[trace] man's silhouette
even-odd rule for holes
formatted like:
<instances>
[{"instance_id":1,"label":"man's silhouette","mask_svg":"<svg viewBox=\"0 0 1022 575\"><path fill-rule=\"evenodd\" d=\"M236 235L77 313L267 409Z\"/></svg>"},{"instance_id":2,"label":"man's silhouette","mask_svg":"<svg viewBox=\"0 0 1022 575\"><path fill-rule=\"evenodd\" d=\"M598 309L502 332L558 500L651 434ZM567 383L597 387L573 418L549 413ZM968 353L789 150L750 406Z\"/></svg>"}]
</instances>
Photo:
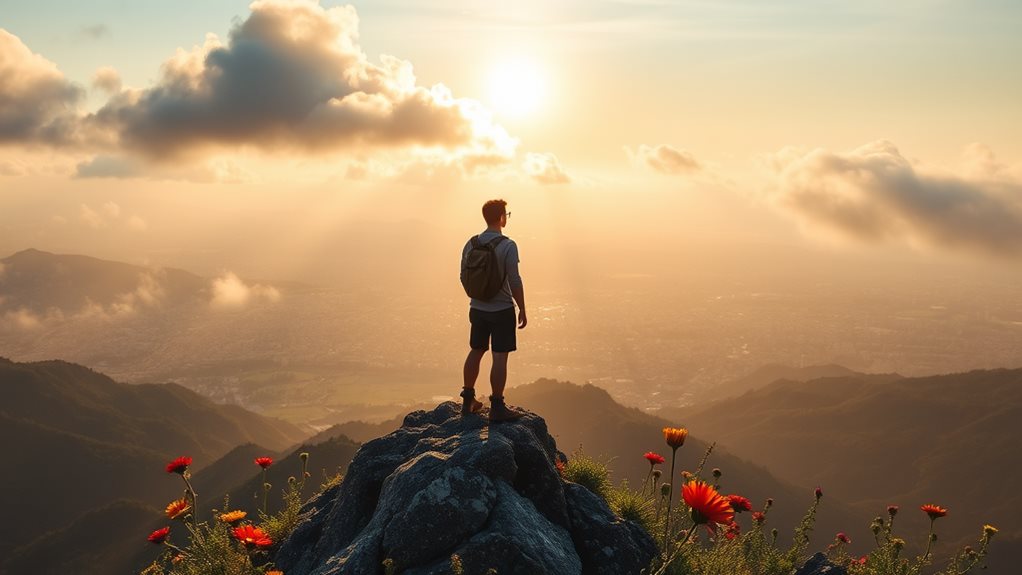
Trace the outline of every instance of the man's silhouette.
<instances>
[{"instance_id":1,"label":"man's silhouette","mask_svg":"<svg viewBox=\"0 0 1022 575\"><path fill-rule=\"evenodd\" d=\"M467 263L474 246L490 244L496 256L498 272L503 284L493 297L485 300L472 297L470 305L470 350L464 365L464 388L461 394L463 401L462 415L466 415L482 410L482 403L476 400L474 389L482 358L492 343L492 366L490 376L491 389L489 417L491 421L508 421L520 418L524 414L511 410L506 406L503 395L507 377L508 354L516 349L516 329L526 328L527 322L523 283L518 269L519 255L516 243L502 234L510 213L506 211L507 202L499 199L487 201L482 208L482 213L487 225L486 230L469 240L463 250L461 265L462 284L466 283ZM519 310L517 320L515 314L515 302Z\"/></svg>"}]
</instances>

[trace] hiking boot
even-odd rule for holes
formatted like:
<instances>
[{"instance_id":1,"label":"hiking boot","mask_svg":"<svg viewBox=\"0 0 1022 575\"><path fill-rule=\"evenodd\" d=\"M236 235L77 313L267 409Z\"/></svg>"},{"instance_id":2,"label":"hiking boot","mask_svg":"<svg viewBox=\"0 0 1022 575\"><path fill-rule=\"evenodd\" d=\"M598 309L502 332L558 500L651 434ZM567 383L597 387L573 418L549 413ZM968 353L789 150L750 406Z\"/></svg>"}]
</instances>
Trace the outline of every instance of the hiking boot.
<instances>
[{"instance_id":1,"label":"hiking boot","mask_svg":"<svg viewBox=\"0 0 1022 575\"><path fill-rule=\"evenodd\" d=\"M483 404L475 399L474 389L464 388L460 395L463 399L461 415L465 416L470 414L477 413L483 408Z\"/></svg>"},{"instance_id":2,"label":"hiking boot","mask_svg":"<svg viewBox=\"0 0 1022 575\"><path fill-rule=\"evenodd\" d=\"M490 406L489 419L492 422L502 422L513 421L522 418L526 414L509 409L506 405L503 397L496 398L490 395L491 408Z\"/></svg>"}]
</instances>

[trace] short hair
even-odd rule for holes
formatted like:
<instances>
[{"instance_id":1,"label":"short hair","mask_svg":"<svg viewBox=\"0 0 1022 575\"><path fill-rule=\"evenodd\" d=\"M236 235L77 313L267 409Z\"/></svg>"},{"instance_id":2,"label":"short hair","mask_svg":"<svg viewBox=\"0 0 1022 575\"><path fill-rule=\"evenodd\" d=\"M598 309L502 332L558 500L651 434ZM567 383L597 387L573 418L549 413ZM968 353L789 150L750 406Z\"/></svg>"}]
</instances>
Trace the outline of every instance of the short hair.
<instances>
[{"instance_id":1,"label":"short hair","mask_svg":"<svg viewBox=\"0 0 1022 575\"><path fill-rule=\"evenodd\" d=\"M502 199L494 199L486 202L482 208L482 213L485 220L488 225L492 225L497 223L502 215L506 212L506 208L507 202Z\"/></svg>"}]
</instances>

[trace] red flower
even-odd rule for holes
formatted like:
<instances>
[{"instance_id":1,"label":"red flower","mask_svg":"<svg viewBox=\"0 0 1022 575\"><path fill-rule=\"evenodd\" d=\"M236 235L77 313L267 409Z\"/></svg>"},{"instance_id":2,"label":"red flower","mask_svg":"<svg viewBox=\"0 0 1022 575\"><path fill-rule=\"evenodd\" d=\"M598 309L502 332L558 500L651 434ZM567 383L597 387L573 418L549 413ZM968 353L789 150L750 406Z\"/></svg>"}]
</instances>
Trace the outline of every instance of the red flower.
<instances>
[{"instance_id":1,"label":"red flower","mask_svg":"<svg viewBox=\"0 0 1022 575\"><path fill-rule=\"evenodd\" d=\"M166 471L169 473L174 473L183 474L192 462L192 457L181 456L166 465Z\"/></svg>"},{"instance_id":2,"label":"red flower","mask_svg":"<svg viewBox=\"0 0 1022 575\"><path fill-rule=\"evenodd\" d=\"M161 544L169 537L170 527L165 527L152 532L147 539L151 542L155 544Z\"/></svg>"},{"instance_id":3,"label":"red flower","mask_svg":"<svg viewBox=\"0 0 1022 575\"><path fill-rule=\"evenodd\" d=\"M725 536L728 540L732 540L740 535L740 525L736 522L732 521L731 523L726 526L726 531Z\"/></svg>"},{"instance_id":4,"label":"red flower","mask_svg":"<svg viewBox=\"0 0 1022 575\"><path fill-rule=\"evenodd\" d=\"M850 561L850 564L855 565L865 565L867 562L867 556L861 556L860 558L856 559L852 558Z\"/></svg>"},{"instance_id":5,"label":"red flower","mask_svg":"<svg viewBox=\"0 0 1022 575\"><path fill-rule=\"evenodd\" d=\"M665 463L665 458L657 453L652 452L648 452L644 454L644 458L652 465L661 464Z\"/></svg>"},{"instance_id":6,"label":"red flower","mask_svg":"<svg viewBox=\"0 0 1022 575\"><path fill-rule=\"evenodd\" d=\"M263 548L271 546L273 542L262 529L249 524L233 529L233 536L247 547L254 547Z\"/></svg>"},{"instance_id":7,"label":"red flower","mask_svg":"<svg viewBox=\"0 0 1022 575\"><path fill-rule=\"evenodd\" d=\"M925 504L919 508L926 513L930 517L931 521L935 520L937 518L944 517L947 513L947 509L941 507L937 505L931 504Z\"/></svg>"},{"instance_id":8,"label":"red flower","mask_svg":"<svg viewBox=\"0 0 1022 575\"><path fill-rule=\"evenodd\" d=\"M815 492L815 496L817 500L821 499L823 496L823 492L821 487L816 487Z\"/></svg>"},{"instance_id":9,"label":"red flower","mask_svg":"<svg viewBox=\"0 0 1022 575\"><path fill-rule=\"evenodd\" d=\"M734 511L740 513L744 511L752 511L751 501L743 496L733 494L726 496L731 506Z\"/></svg>"},{"instance_id":10,"label":"red flower","mask_svg":"<svg viewBox=\"0 0 1022 575\"><path fill-rule=\"evenodd\" d=\"M691 509L692 520L697 524L722 524L726 525L732 522L734 517L734 512L728 500L722 496L711 486L701 481L693 481L686 484L682 490L683 499Z\"/></svg>"},{"instance_id":11,"label":"red flower","mask_svg":"<svg viewBox=\"0 0 1022 575\"><path fill-rule=\"evenodd\" d=\"M563 478L566 465L565 465L564 461L563 461L559 459L555 462L555 467L559 475Z\"/></svg>"},{"instance_id":12,"label":"red flower","mask_svg":"<svg viewBox=\"0 0 1022 575\"><path fill-rule=\"evenodd\" d=\"M889 505L887 508L889 515L894 516L896 515L899 509L900 508L896 505Z\"/></svg>"},{"instance_id":13,"label":"red flower","mask_svg":"<svg viewBox=\"0 0 1022 575\"><path fill-rule=\"evenodd\" d=\"M843 532L840 532L836 534L836 540L842 543L846 544L850 544L851 542L850 538Z\"/></svg>"},{"instance_id":14,"label":"red flower","mask_svg":"<svg viewBox=\"0 0 1022 575\"><path fill-rule=\"evenodd\" d=\"M259 466L264 469L267 468L273 464L273 459L269 457L259 457L254 460L255 464Z\"/></svg>"},{"instance_id":15,"label":"red flower","mask_svg":"<svg viewBox=\"0 0 1022 575\"><path fill-rule=\"evenodd\" d=\"M760 524L764 523L766 520L766 514L760 511L752 512L752 519L755 523Z\"/></svg>"}]
</instances>

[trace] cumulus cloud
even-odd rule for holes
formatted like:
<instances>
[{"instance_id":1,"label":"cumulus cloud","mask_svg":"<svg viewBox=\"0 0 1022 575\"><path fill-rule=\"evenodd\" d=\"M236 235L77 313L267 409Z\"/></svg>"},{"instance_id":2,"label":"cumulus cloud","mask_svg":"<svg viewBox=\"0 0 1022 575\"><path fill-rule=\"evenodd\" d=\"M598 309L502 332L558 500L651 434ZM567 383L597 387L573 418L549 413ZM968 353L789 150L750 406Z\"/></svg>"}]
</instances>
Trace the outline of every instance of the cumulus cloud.
<instances>
[{"instance_id":1,"label":"cumulus cloud","mask_svg":"<svg viewBox=\"0 0 1022 575\"><path fill-rule=\"evenodd\" d=\"M264 302L272 303L280 300L281 294L275 287L258 284L248 285L232 272L226 272L212 281L212 287L213 297L211 301L211 306L220 309L235 309L242 308L251 303Z\"/></svg>"},{"instance_id":2,"label":"cumulus cloud","mask_svg":"<svg viewBox=\"0 0 1022 575\"><path fill-rule=\"evenodd\" d=\"M134 214L123 217L121 205L111 201L95 209L87 204L80 204L79 220L90 228L98 230L107 228L119 223L132 231L145 231L148 227L147 223L141 216ZM53 221L59 224L66 223L66 219L60 216L54 216Z\"/></svg>"},{"instance_id":3,"label":"cumulus cloud","mask_svg":"<svg viewBox=\"0 0 1022 575\"><path fill-rule=\"evenodd\" d=\"M99 68L93 76L92 86L106 93L115 94L121 91L122 87L122 81L119 73L113 67L107 66Z\"/></svg>"},{"instance_id":4,"label":"cumulus cloud","mask_svg":"<svg viewBox=\"0 0 1022 575\"><path fill-rule=\"evenodd\" d=\"M543 184L566 184L571 182L571 178L563 171L555 155L551 153L528 153L522 166L524 172L536 181Z\"/></svg>"},{"instance_id":5,"label":"cumulus cloud","mask_svg":"<svg viewBox=\"0 0 1022 575\"><path fill-rule=\"evenodd\" d=\"M101 229L107 227L107 222L103 215L86 204L82 204L80 207L79 217L82 222L94 229Z\"/></svg>"},{"instance_id":6,"label":"cumulus cloud","mask_svg":"<svg viewBox=\"0 0 1022 575\"><path fill-rule=\"evenodd\" d=\"M957 173L942 173L917 167L907 160L891 142L876 141L846 153L835 153L820 149L808 151L786 148L769 158L776 172L775 200L811 225L837 231L846 236L865 241L901 240L941 247L963 248L1001 255L1022 254L1022 181L1003 168L984 147L972 147L969 168Z\"/></svg>"},{"instance_id":7,"label":"cumulus cloud","mask_svg":"<svg viewBox=\"0 0 1022 575\"><path fill-rule=\"evenodd\" d=\"M134 231L143 232L148 230L148 223L142 218L136 214L133 214L127 219L126 224L128 228Z\"/></svg>"},{"instance_id":8,"label":"cumulus cloud","mask_svg":"<svg viewBox=\"0 0 1022 575\"><path fill-rule=\"evenodd\" d=\"M655 146L649 146L642 144L635 151L627 150L633 160L658 172L671 175L688 174L700 171L703 167L690 152L679 150L669 145L663 144Z\"/></svg>"},{"instance_id":9,"label":"cumulus cloud","mask_svg":"<svg viewBox=\"0 0 1022 575\"><path fill-rule=\"evenodd\" d=\"M79 139L80 119L76 108L84 96L84 90L68 81L55 65L41 56L33 53L15 36L0 28L0 143L41 143L55 145L68 145Z\"/></svg>"},{"instance_id":10,"label":"cumulus cloud","mask_svg":"<svg viewBox=\"0 0 1022 575\"><path fill-rule=\"evenodd\" d=\"M8 329L19 330L34 330L39 328L43 325L45 318L42 317L25 308L20 308L16 310L8 311L1 317L0 326Z\"/></svg>"},{"instance_id":11,"label":"cumulus cloud","mask_svg":"<svg viewBox=\"0 0 1022 575\"><path fill-rule=\"evenodd\" d=\"M429 88L418 86L410 63L384 55L379 64L371 63L358 45L358 18L353 6L325 8L311 0L258 0L251 5L251 15L232 30L226 45L213 36L191 51L181 50L164 65L160 82L148 90L123 90L96 113L95 121L119 134L121 148L140 152L152 160L176 158L206 146L320 151L367 146L442 149L458 155L467 163L491 161L494 157L509 161L517 144L476 102L455 98L442 84Z\"/></svg>"}]
</instances>

